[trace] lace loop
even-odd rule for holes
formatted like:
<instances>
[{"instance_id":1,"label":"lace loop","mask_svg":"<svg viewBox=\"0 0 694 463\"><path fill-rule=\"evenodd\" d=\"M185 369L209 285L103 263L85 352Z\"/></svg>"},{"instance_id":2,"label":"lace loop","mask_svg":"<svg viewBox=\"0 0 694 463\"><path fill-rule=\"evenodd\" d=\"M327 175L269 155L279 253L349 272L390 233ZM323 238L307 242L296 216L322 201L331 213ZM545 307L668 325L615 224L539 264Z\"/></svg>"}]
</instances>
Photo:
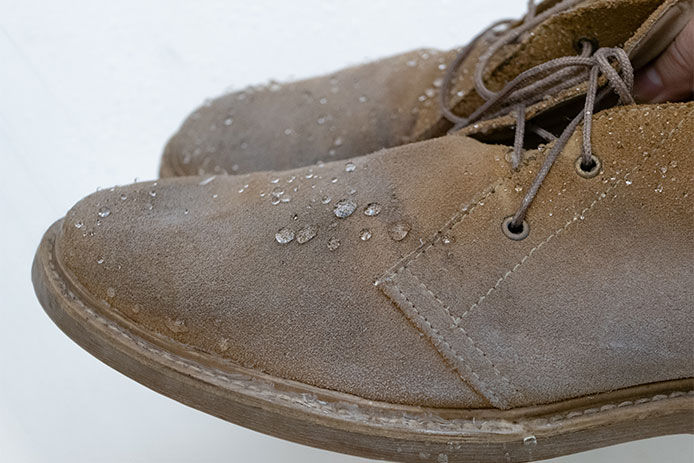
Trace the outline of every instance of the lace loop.
<instances>
[{"instance_id":1,"label":"lace loop","mask_svg":"<svg viewBox=\"0 0 694 463\"><path fill-rule=\"evenodd\" d=\"M499 24L511 24L507 19L495 24L476 37L471 45L462 50L447 71L442 87L440 103L443 116L454 124L451 132L459 130L478 120L489 119L506 114L515 114L515 134L511 161L513 170L521 166L526 129L553 143L535 178L516 212L508 222L509 229L520 229L523 224L527 211L555 160L579 125L583 123L581 165L590 170L594 161L591 144L592 118L594 107L610 92L616 93L621 104L633 104L634 71L628 56L623 49L616 47L605 47L596 49L593 41L585 39L580 41L581 50L579 55L556 58L524 71L510 81L496 93L487 88L482 79L486 67L495 52L547 18L576 4L578 0L565 0L536 16L534 0L530 0L524 23L502 34L480 58L475 71L475 88L486 101L467 117L457 116L447 105L447 97L450 93L451 82L461 64L469 55L472 48L477 41L488 36ZM558 138L546 130L526 122L526 108L544 98L588 81L583 111L574 117ZM605 79L606 87L600 90L600 75Z\"/></svg>"}]
</instances>

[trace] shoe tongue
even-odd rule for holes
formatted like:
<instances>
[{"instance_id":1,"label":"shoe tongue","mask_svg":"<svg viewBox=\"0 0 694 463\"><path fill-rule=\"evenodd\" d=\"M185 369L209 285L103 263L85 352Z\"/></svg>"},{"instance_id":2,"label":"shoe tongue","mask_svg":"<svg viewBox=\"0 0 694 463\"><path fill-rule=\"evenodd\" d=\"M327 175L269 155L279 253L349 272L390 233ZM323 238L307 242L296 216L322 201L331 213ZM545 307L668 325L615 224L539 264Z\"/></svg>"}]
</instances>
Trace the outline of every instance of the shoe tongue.
<instances>
[{"instance_id":1,"label":"shoe tongue","mask_svg":"<svg viewBox=\"0 0 694 463\"><path fill-rule=\"evenodd\" d=\"M621 33L622 40L618 40L618 32L603 32L603 38L597 33L600 46L622 47L629 57L636 71L661 53L672 41L694 15L694 2L690 0L667 0L663 2L657 2L638 23L629 30L627 37L623 29ZM526 119L536 118L551 126L551 121L562 120L567 116L573 117L576 113L576 100L584 95L587 87L583 84L554 96L527 108ZM515 118L509 115L493 118L463 129L460 133L465 135L480 136L485 139L493 140L498 134L506 131L516 123ZM620 4L637 3L643 6L652 3L647 0L620 0Z\"/></svg>"},{"instance_id":2,"label":"shoe tongue","mask_svg":"<svg viewBox=\"0 0 694 463\"><path fill-rule=\"evenodd\" d=\"M663 11L679 3L692 3L690 0L586 0L558 13L551 15L532 30L525 33L519 43L510 44L500 49L490 61L484 80L491 91L497 91L521 72L555 58L576 55L575 44L581 38L595 39L601 47L625 46L630 43L637 32L650 20L656 10ZM485 102L474 89L471 69L458 74L450 104L456 114L466 117ZM444 134L452 125L442 119L440 108L433 106L422 108L412 133L412 140L424 139ZM668 36L666 27L662 27L662 40L648 41L649 46L639 47L638 54L645 56L652 55L655 48L651 43L665 43ZM537 14L561 2L548 0L537 6ZM483 51L478 50L471 55L472 60ZM479 48L484 48L485 44L480 44Z\"/></svg>"}]
</instances>

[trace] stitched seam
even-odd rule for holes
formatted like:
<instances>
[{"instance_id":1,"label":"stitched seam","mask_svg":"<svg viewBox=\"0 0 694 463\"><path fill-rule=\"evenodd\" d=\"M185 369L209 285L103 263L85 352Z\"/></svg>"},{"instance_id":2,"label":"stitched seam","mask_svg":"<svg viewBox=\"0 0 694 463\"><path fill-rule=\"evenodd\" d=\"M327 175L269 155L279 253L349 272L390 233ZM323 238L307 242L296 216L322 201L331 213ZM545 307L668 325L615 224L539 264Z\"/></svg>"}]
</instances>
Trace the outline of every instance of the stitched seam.
<instances>
[{"instance_id":1,"label":"stitched seam","mask_svg":"<svg viewBox=\"0 0 694 463\"><path fill-rule=\"evenodd\" d=\"M482 380L480 376L466 363L460 355L444 338L437 329L435 329L425 316L418 310L414 304L400 288L394 285L394 287L400 295L411 308L418 319L427 326L432 337L439 342L443 344L446 348L452 352L454 356L467 371L471 375L477 380L478 384L477 388L479 388L484 397L488 399L490 398L499 403L506 403L506 401L502 401L493 391L489 389L486 382ZM455 370L460 378L467 384L467 380L458 369L458 367L454 367Z\"/></svg>"},{"instance_id":2,"label":"stitched seam","mask_svg":"<svg viewBox=\"0 0 694 463\"><path fill-rule=\"evenodd\" d=\"M544 240L530 250L512 269L507 271L494 285L457 319L453 317L446 305L409 269L409 265L413 263L439 240L444 232L449 231L468 216L487 198L494 194L499 186L504 182L513 178L513 173L493 185L484 195L468 208L461 210L464 206L460 206L454 215L430 240L426 245L418 248L400 261L405 263L394 271L389 271L386 279L390 280L394 274L398 274L406 269L419 283L444 309L454 323L466 337L474 348L478 350L490 364L495 372L517 393L519 392L512 384L496 367L481 349L476 346L470 337L459 324L461 320L477 307L510 276L514 273L539 249L567 228L579 218L595 206L606 195L619 185L621 181L614 183L587 207L577 214L562 227L556 230ZM653 106L646 106L607 112L593 120L598 122L615 114L638 112L644 112L654 110ZM676 130L680 128L687 118L683 118L677 126L672 129L668 135L653 151L658 151ZM419 313L395 282L390 285L397 290L410 304L415 311ZM624 179L643 165L645 159L625 174ZM450 346L440 334L436 332L442 342ZM471 374L478 378L480 377L464 364ZM455 351L451 349L458 359L462 361ZM691 111L688 116L693 115L694 111ZM461 379L466 380L458 372ZM423 319L431 327L425 318Z\"/></svg>"},{"instance_id":3,"label":"stitched seam","mask_svg":"<svg viewBox=\"0 0 694 463\"><path fill-rule=\"evenodd\" d=\"M676 391L668 394L658 394L648 397L644 397L633 400L627 400L617 403L611 403L605 404L599 407L590 408L558 414L546 419L546 423L555 423L569 420L581 416L585 416L607 412L614 409L621 408L625 408L642 404L681 397L693 393L691 392Z\"/></svg>"},{"instance_id":4,"label":"stitched seam","mask_svg":"<svg viewBox=\"0 0 694 463\"><path fill-rule=\"evenodd\" d=\"M94 321L115 332L127 340L136 344L143 349L153 354L158 355L181 366L185 367L209 377L223 381L230 384L239 384L238 376L246 376L242 373L235 374L215 373L207 367L198 367L191 361L181 359L155 347L143 340L138 339L113 322L98 314L84 304L67 286L57 272L53 258L53 243L50 239L48 257L50 270L55 282L57 282L63 294L79 305ZM694 397L694 390L687 389L671 392L667 395L663 394L615 403L606 404L602 405L597 413L603 413L608 412L615 408L625 408L634 407L646 403L661 400L672 400L685 396ZM590 414L593 408L556 415L550 419L540 418L534 420L549 423L560 423L564 421L568 421L576 416ZM482 430L484 423L477 420L452 419L455 424L462 422L471 424ZM261 389L259 385L249 383L249 381L245 381L242 386L248 391L257 392ZM194 352L190 347L178 343L185 351ZM300 401L292 401L293 404L306 402L305 393ZM345 415L339 408L336 412L344 419ZM327 403L320 401L319 405L324 407ZM386 417L387 423L392 423L392 419ZM441 420L436 419L435 423L440 424Z\"/></svg>"},{"instance_id":5,"label":"stitched seam","mask_svg":"<svg viewBox=\"0 0 694 463\"><path fill-rule=\"evenodd\" d=\"M408 273L417 281L420 286L432 296L443 309L453 323L461 332L465 337L470 345L477 351L492 368L495 374L501 378L515 393L519 393L519 391L504 374L503 375L495 365L480 348L476 345L472 339L467 333L465 329L460 324L461 318L455 318L451 313L449 307L422 282L416 275L412 273L410 269L407 269Z\"/></svg>"},{"instance_id":6,"label":"stitched seam","mask_svg":"<svg viewBox=\"0 0 694 463\"><path fill-rule=\"evenodd\" d=\"M437 242L440 240L443 234L451 229L468 216L488 198L496 192L497 188L501 186L504 182L514 177L510 175L486 188L487 192L481 197L474 202L466 203L458 207L457 212L447 221L445 225L430 238L426 244L419 247L408 254L403 258L392 268L385 273L386 279L390 278L413 263Z\"/></svg>"},{"instance_id":7,"label":"stitched seam","mask_svg":"<svg viewBox=\"0 0 694 463\"><path fill-rule=\"evenodd\" d=\"M456 212L444 225L440 230L433 234L427 243L415 249L404 257L390 269L384 273L385 277L378 279L377 284L384 280L386 280L403 268L407 268L439 240L444 233L451 230L475 209L480 205L480 203L495 193L497 188L505 182L514 178L515 173L512 173L483 190L481 192L488 190L483 196L476 201L469 203L464 203L458 207ZM606 110L593 117L594 124L619 114L640 113L656 110L663 105L638 105L634 107L629 107L623 106ZM691 104L685 104L682 106L691 107Z\"/></svg>"},{"instance_id":8,"label":"stitched seam","mask_svg":"<svg viewBox=\"0 0 694 463\"><path fill-rule=\"evenodd\" d=\"M476 308L493 292L514 273L519 270L532 255L538 250L569 227L573 223L583 216L595 206L600 201L604 199L603 195L606 195L622 182L621 180L616 182L596 199L587 207L583 209L580 213L575 214L566 224L553 232L544 240L531 249L525 256L501 277L497 281L494 285L464 312L460 317L464 319L470 312ZM636 170L638 166L626 173L624 179Z\"/></svg>"},{"instance_id":9,"label":"stitched seam","mask_svg":"<svg viewBox=\"0 0 694 463\"><path fill-rule=\"evenodd\" d=\"M565 230L572 224L578 221L579 217L582 217L601 201L606 198L607 194L620 185L633 173L642 168L648 158L644 158L626 173L622 179L615 182L606 190L599 195L589 206L584 208L580 213L576 213L566 224L553 232L545 239L533 248L511 269L498 279L496 283L461 315L461 319L465 317L472 311L478 307L483 301L514 273L519 270L534 253ZM661 140L660 144L655 147L651 150L652 154L658 152L663 146L683 124L688 119L685 117ZM691 111L688 116L694 115L694 111Z\"/></svg>"}]
</instances>

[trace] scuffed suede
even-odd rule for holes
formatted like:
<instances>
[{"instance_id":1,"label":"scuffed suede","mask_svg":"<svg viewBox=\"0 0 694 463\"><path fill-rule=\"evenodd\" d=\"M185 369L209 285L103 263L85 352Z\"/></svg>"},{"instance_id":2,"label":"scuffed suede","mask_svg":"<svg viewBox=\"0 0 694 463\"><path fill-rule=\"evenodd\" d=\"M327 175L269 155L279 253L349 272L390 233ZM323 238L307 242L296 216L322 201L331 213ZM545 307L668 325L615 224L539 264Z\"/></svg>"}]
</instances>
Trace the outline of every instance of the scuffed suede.
<instances>
[{"instance_id":1,"label":"scuffed suede","mask_svg":"<svg viewBox=\"0 0 694 463\"><path fill-rule=\"evenodd\" d=\"M267 170L282 170L366 154L379 149L444 135L452 124L441 115L439 93L445 72L458 51L419 50L345 69L322 77L283 84L272 84L225 95L207 103L195 111L171 139L165 149L160 172L162 177L219 173L237 174ZM521 72L553 58L576 54L576 42L582 38L591 38L604 47L630 45L649 31L658 12L686 2L682 0L592 0L551 16L516 42L503 47L491 60L484 79L492 90L497 90ZM449 104L458 115L468 115L484 102L475 89L473 74L479 57L487 48L489 42L479 41L453 79ZM528 117L534 117L584 93L584 85L549 97L528 110ZM513 118L496 118L493 128L508 127L515 123ZM469 127L467 134L492 129L485 123ZM558 2L546 1L537 6L538 14Z\"/></svg>"},{"instance_id":2,"label":"scuffed suede","mask_svg":"<svg viewBox=\"0 0 694 463\"><path fill-rule=\"evenodd\" d=\"M573 165L579 153L578 132L557 160L527 215L531 235L523 241L512 241L502 233L501 222L516 209L545 152L529 152L524 165L514 173L505 157L509 148L455 135L381 151L362 157L277 173L169 179L100 191L85 198L67 214L56 242L57 261L91 300L102 301L99 311L170 351L185 356L190 349L214 366L229 361L296 381L392 403L461 408L506 407L541 404L636 385L694 376L690 338L694 325L692 275L694 208L691 201L694 103L614 108L595 115L592 145L605 170L592 180L578 176ZM349 200L357 207L352 214L340 219L334 211Z\"/></svg>"},{"instance_id":3,"label":"scuffed suede","mask_svg":"<svg viewBox=\"0 0 694 463\"><path fill-rule=\"evenodd\" d=\"M445 72L445 65L455 57L455 50L447 52L423 49L349 68L324 76L300 81L248 89L220 97L198 108L187 120L166 146L161 165L161 176L219 173L238 174L266 170L281 170L314 164L320 160L343 159L357 154L365 154L382 148L406 143L416 121L420 107L436 106L435 94Z\"/></svg>"}]
</instances>

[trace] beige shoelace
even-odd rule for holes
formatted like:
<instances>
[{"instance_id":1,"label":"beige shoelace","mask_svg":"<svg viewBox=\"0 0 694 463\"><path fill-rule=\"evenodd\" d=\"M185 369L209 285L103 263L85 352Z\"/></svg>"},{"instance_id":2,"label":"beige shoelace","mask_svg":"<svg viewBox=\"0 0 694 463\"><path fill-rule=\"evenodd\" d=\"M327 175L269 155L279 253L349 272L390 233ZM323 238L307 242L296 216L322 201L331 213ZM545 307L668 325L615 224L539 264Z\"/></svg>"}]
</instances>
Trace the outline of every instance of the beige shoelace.
<instances>
[{"instance_id":1,"label":"beige shoelace","mask_svg":"<svg viewBox=\"0 0 694 463\"><path fill-rule=\"evenodd\" d=\"M596 44L587 39L579 40L580 54L551 60L524 71L509 82L496 93L487 88L483 80L484 73L490 60L500 48L517 40L520 36L552 15L573 7L580 0L566 0L545 11L539 15L535 15L536 7L534 1L530 0L524 22L519 26L500 33L496 29L501 25L509 26L513 21L505 20L495 23L473 39L471 43L461 51L449 67L442 86L440 103L443 116L454 124L451 132L459 130L477 121L490 119L507 114L514 114L516 118L512 165L513 169L518 169L522 161L525 133L528 129L547 141L554 141L539 171L514 215L505 222L510 238L521 239L528 235L528 226L525 220L526 213L554 162L579 124L583 121L582 154L577 167L587 174L599 171L599 160L592 154L591 141L592 115L596 104L611 92L616 92L620 104L632 104L633 70L629 57L622 48L597 48ZM558 138L542 128L526 122L526 108L548 97L588 81L584 110L574 117ZM475 69L475 85L477 93L486 101L466 118L453 114L448 102L452 82L460 66L468 57L477 42L492 39L492 43L480 58ZM599 90L600 75L605 79L606 86Z\"/></svg>"}]
</instances>

